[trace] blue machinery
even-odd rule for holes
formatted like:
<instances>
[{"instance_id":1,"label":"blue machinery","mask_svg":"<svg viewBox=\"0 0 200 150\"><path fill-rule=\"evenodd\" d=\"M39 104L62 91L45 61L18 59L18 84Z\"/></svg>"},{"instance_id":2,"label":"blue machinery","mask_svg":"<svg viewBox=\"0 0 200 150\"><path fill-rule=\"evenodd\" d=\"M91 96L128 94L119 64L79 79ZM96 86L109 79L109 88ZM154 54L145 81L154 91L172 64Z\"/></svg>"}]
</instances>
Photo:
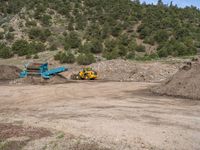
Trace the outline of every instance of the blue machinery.
<instances>
[{"instance_id":1,"label":"blue machinery","mask_svg":"<svg viewBox=\"0 0 200 150\"><path fill-rule=\"evenodd\" d=\"M67 71L68 71L68 68L62 67L60 67L52 69L49 70L48 67L48 63L33 63L25 65L25 70L23 70L20 74L20 78L24 78L30 75L33 76L34 76L34 75L43 77L45 79L49 79L55 75L62 72Z\"/></svg>"}]
</instances>

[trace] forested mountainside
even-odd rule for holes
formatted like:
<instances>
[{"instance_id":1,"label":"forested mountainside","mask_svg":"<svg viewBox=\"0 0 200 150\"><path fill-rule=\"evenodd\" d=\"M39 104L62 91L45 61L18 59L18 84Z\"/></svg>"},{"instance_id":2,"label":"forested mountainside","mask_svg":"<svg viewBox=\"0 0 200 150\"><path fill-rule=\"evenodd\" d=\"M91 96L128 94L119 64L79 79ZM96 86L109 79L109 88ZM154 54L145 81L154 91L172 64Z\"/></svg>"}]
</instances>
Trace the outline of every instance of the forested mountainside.
<instances>
[{"instance_id":1,"label":"forested mountainside","mask_svg":"<svg viewBox=\"0 0 200 150\"><path fill-rule=\"evenodd\" d=\"M62 63L73 63L76 61L80 64L88 64L94 62L96 56L107 59L125 58L126 59L136 59L140 58L149 59L171 56L176 56L195 55L200 47L200 12L196 7L179 8L171 3L169 6L164 5L162 1L159 0L157 5L151 5L141 4L138 0L135 1L127 0L55 0L1 0L0 11L0 58L9 58L15 55L22 56L29 58L33 57L37 59L37 53L44 51L52 51L56 50L60 52L54 57Z\"/></svg>"}]
</instances>

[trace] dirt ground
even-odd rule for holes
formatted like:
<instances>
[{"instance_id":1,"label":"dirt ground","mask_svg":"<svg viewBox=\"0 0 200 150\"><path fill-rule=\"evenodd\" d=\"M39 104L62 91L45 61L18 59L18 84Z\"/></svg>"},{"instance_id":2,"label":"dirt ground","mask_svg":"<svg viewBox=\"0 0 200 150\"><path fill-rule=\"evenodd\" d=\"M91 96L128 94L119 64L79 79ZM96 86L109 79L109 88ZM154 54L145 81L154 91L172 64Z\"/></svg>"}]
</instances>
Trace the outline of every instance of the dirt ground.
<instances>
[{"instance_id":1,"label":"dirt ground","mask_svg":"<svg viewBox=\"0 0 200 150\"><path fill-rule=\"evenodd\" d=\"M179 149L185 150L192 149L199 149L200 145L200 101L167 97L156 96L151 94L148 89L156 84L152 83L120 82L86 82L81 81L64 84L50 85L0 85L0 149L11 149L14 147L20 149L34 150L55 149L62 150L66 149L79 150L123 150L146 149L164 149L168 150Z\"/></svg>"}]
</instances>

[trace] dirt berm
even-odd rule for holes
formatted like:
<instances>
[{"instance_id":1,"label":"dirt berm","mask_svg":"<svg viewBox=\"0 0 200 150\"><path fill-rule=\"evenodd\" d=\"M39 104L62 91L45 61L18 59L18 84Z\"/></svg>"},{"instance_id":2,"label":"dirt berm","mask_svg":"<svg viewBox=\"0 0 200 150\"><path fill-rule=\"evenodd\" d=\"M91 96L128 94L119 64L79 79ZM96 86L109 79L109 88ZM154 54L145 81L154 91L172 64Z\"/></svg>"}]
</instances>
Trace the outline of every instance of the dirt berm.
<instances>
[{"instance_id":1,"label":"dirt berm","mask_svg":"<svg viewBox=\"0 0 200 150\"><path fill-rule=\"evenodd\" d=\"M200 100L200 62L196 62L187 65L183 67L173 76L165 82L158 86L153 88L152 91L154 93L160 94L161 95L165 95L181 97Z\"/></svg>"},{"instance_id":2,"label":"dirt berm","mask_svg":"<svg viewBox=\"0 0 200 150\"><path fill-rule=\"evenodd\" d=\"M2 81L9 80L13 80L18 78L19 77L19 73L22 71L17 67L15 66L1 65L0 65L0 80Z\"/></svg>"}]
</instances>

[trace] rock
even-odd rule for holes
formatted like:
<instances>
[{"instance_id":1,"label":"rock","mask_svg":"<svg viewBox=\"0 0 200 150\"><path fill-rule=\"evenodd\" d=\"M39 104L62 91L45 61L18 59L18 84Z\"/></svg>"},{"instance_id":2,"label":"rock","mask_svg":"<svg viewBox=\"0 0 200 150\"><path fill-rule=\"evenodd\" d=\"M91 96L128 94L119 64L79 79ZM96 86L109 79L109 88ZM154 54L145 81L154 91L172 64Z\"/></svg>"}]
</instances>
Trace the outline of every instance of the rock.
<instances>
[{"instance_id":1,"label":"rock","mask_svg":"<svg viewBox=\"0 0 200 150\"><path fill-rule=\"evenodd\" d=\"M0 27L0 33L4 33L4 29Z\"/></svg>"}]
</instances>

